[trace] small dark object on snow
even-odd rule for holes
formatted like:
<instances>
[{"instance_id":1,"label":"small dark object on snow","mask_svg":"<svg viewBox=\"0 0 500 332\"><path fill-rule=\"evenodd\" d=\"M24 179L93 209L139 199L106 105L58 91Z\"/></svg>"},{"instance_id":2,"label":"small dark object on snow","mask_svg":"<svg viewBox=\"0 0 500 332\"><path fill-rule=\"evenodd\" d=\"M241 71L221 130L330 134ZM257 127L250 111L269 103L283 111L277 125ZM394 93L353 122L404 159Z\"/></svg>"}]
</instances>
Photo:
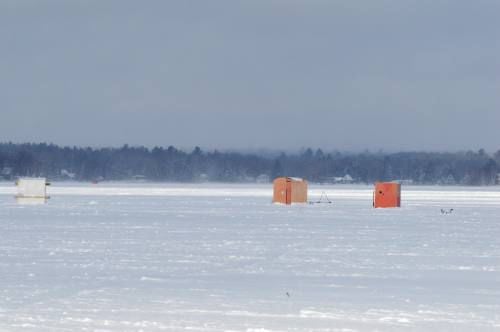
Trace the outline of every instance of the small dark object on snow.
<instances>
[{"instance_id":1,"label":"small dark object on snow","mask_svg":"<svg viewBox=\"0 0 500 332\"><path fill-rule=\"evenodd\" d=\"M291 297L290 296L289 292L286 292L287 297Z\"/></svg>"},{"instance_id":2,"label":"small dark object on snow","mask_svg":"<svg viewBox=\"0 0 500 332\"><path fill-rule=\"evenodd\" d=\"M441 209L441 214L451 214L454 210L452 207L451 209L445 210L446 209Z\"/></svg>"},{"instance_id":3,"label":"small dark object on snow","mask_svg":"<svg viewBox=\"0 0 500 332\"><path fill-rule=\"evenodd\" d=\"M314 203L318 203L316 204L326 203L331 204L332 202L328 197L326 193L326 192L323 191L321 195L319 200Z\"/></svg>"}]
</instances>

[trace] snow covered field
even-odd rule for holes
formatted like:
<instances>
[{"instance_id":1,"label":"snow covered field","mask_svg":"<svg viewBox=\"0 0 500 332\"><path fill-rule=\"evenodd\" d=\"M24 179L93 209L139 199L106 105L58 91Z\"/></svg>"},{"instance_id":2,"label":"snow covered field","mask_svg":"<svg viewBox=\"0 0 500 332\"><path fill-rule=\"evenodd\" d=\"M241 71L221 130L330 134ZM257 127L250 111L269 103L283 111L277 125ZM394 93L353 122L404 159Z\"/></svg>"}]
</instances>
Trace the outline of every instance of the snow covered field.
<instances>
[{"instance_id":1,"label":"snow covered field","mask_svg":"<svg viewBox=\"0 0 500 332\"><path fill-rule=\"evenodd\" d=\"M11 183L0 183L0 331L390 331L500 331L500 188L403 187L403 208L374 210L371 206L371 188L364 186L312 186L309 200L317 200L324 190L334 203L286 207L271 204L271 185L173 184L78 184L56 183L49 187L50 203L41 206L17 205L13 196L16 190ZM454 209L452 214L441 214L441 209Z\"/></svg>"}]
</instances>

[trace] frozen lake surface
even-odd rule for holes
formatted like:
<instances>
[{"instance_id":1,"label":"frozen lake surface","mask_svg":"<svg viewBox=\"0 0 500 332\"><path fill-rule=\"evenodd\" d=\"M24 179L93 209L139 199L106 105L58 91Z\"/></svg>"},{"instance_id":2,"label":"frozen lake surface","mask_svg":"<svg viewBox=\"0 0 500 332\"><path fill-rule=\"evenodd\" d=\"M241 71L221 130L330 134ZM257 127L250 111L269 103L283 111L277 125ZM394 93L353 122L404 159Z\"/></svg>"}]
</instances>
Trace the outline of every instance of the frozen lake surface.
<instances>
[{"instance_id":1,"label":"frozen lake surface","mask_svg":"<svg viewBox=\"0 0 500 332\"><path fill-rule=\"evenodd\" d=\"M16 190L11 183L0 183L0 331L242 331L253 332L288 331L500 331L500 188L420 187L403 187L402 209L372 209L371 188L364 186L312 186L309 199L316 201L324 190L334 204L299 205L288 207L271 204L271 185L101 184L96 185L56 183L49 187L50 201L43 206L17 205L13 196ZM441 214L442 209L454 209L452 214Z\"/></svg>"}]
</instances>

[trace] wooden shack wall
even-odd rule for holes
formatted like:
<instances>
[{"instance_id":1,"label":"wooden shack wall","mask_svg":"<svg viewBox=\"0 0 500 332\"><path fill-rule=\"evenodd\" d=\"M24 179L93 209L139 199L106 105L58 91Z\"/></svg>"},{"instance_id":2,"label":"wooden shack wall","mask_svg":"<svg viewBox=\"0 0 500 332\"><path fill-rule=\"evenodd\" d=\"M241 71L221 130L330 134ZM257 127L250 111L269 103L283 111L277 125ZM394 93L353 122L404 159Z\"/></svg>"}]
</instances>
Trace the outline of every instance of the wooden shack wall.
<instances>
[{"instance_id":1,"label":"wooden shack wall","mask_svg":"<svg viewBox=\"0 0 500 332\"><path fill-rule=\"evenodd\" d=\"M307 203L307 198L308 186L307 181L303 180L301 181L293 181L291 182L292 186L291 201L293 203Z\"/></svg>"},{"instance_id":2,"label":"wooden shack wall","mask_svg":"<svg viewBox=\"0 0 500 332\"><path fill-rule=\"evenodd\" d=\"M279 203L286 204L286 178L282 177L278 178L276 178L273 182L273 203Z\"/></svg>"}]
</instances>

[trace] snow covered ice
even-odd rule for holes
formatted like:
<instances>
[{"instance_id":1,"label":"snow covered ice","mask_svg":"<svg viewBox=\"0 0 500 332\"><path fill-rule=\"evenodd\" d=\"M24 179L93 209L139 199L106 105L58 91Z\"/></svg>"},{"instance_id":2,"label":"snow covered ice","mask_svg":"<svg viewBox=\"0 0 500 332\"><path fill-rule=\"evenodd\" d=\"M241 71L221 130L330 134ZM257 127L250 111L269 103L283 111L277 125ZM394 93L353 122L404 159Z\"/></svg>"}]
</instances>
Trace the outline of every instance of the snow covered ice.
<instances>
[{"instance_id":1,"label":"snow covered ice","mask_svg":"<svg viewBox=\"0 0 500 332\"><path fill-rule=\"evenodd\" d=\"M445 187L403 187L401 209L372 209L370 186L310 186L310 200L318 199L325 190L333 204L283 206L271 204L272 185L203 184L199 185L110 183L98 185L55 183L49 189L50 201L44 205L18 205L14 199L15 187L10 183L1 183L0 191L0 331L236 331L257 332L280 331L500 331L500 191L499 187L477 188ZM452 213L442 214L441 209L452 209Z\"/></svg>"}]
</instances>

